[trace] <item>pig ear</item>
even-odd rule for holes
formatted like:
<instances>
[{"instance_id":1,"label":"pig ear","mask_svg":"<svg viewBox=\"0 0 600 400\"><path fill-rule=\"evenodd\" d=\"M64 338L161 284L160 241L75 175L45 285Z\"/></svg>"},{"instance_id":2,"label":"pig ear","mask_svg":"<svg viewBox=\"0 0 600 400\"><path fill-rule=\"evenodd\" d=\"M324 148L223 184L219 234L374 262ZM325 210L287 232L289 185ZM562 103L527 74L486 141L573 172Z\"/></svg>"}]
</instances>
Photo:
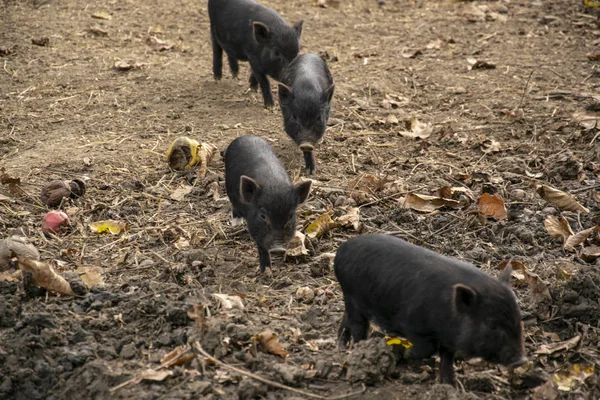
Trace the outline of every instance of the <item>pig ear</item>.
<instances>
[{"instance_id":1,"label":"pig ear","mask_svg":"<svg viewBox=\"0 0 600 400\"><path fill-rule=\"evenodd\" d=\"M312 181L308 180L307 181L303 181L299 183L294 186L294 190L298 196L299 204L303 203L307 198L310 192Z\"/></svg>"},{"instance_id":2,"label":"pig ear","mask_svg":"<svg viewBox=\"0 0 600 400\"><path fill-rule=\"evenodd\" d=\"M461 284L456 284L453 286L454 296L454 304L455 308L459 313L464 314L469 314L473 312L476 308L478 303L478 295L471 287Z\"/></svg>"},{"instance_id":3,"label":"pig ear","mask_svg":"<svg viewBox=\"0 0 600 400\"><path fill-rule=\"evenodd\" d=\"M255 198L260 188L256 181L249 177L244 175L242 175L240 179L240 194L243 202L247 203L251 203Z\"/></svg>"},{"instance_id":4,"label":"pig ear","mask_svg":"<svg viewBox=\"0 0 600 400\"><path fill-rule=\"evenodd\" d=\"M296 32L298 38L300 38L302 30L304 20L300 20L293 26Z\"/></svg>"},{"instance_id":5,"label":"pig ear","mask_svg":"<svg viewBox=\"0 0 600 400\"><path fill-rule=\"evenodd\" d=\"M252 22L253 30L253 35L256 41L259 43L263 44L269 40L270 36L270 29L263 23L258 21L254 21Z\"/></svg>"},{"instance_id":6,"label":"pig ear","mask_svg":"<svg viewBox=\"0 0 600 400\"><path fill-rule=\"evenodd\" d=\"M278 88L278 92L279 100L281 105L286 105L290 101L293 96L293 93L291 88L283 84L279 83Z\"/></svg>"},{"instance_id":7,"label":"pig ear","mask_svg":"<svg viewBox=\"0 0 600 400\"><path fill-rule=\"evenodd\" d=\"M507 285L510 286L512 270L513 270L511 261L509 262L502 271L498 278L502 283Z\"/></svg>"},{"instance_id":8,"label":"pig ear","mask_svg":"<svg viewBox=\"0 0 600 400\"><path fill-rule=\"evenodd\" d=\"M323 93L323 98L327 103L331 102L335 87L335 85L333 84L327 88Z\"/></svg>"}]
</instances>

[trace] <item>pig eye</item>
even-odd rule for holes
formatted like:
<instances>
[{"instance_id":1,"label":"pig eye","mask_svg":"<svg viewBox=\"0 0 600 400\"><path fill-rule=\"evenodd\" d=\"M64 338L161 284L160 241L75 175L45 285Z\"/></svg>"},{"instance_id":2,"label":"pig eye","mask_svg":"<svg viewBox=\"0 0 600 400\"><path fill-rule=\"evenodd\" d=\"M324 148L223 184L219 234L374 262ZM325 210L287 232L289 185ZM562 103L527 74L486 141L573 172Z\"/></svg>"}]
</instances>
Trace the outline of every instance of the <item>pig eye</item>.
<instances>
[{"instance_id":1,"label":"pig eye","mask_svg":"<svg viewBox=\"0 0 600 400\"><path fill-rule=\"evenodd\" d=\"M267 219L267 215L263 212L262 212L259 214L259 218L264 221L266 222L268 218Z\"/></svg>"},{"instance_id":2,"label":"pig eye","mask_svg":"<svg viewBox=\"0 0 600 400\"><path fill-rule=\"evenodd\" d=\"M275 48L273 50L273 56L277 58L281 57L281 51L280 53L279 49Z\"/></svg>"}]
</instances>

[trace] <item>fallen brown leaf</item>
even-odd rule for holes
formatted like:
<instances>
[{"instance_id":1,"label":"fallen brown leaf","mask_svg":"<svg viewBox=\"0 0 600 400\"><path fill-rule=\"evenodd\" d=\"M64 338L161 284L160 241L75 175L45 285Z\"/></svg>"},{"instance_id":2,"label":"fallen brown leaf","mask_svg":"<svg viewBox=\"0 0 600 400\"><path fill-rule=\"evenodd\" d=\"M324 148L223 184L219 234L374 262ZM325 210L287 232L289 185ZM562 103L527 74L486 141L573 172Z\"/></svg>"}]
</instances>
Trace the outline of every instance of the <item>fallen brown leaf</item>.
<instances>
[{"instance_id":1,"label":"fallen brown leaf","mask_svg":"<svg viewBox=\"0 0 600 400\"><path fill-rule=\"evenodd\" d=\"M212 296L219 301L223 309L230 309L237 308L244 311L244 305L240 296L234 296L223 294L213 293Z\"/></svg>"},{"instance_id":2,"label":"fallen brown leaf","mask_svg":"<svg viewBox=\"0 0 600 400\"><path fill-rule=\"evenodd\" d=\"M329 231L339 226L338 224L331 219L330 215L326 213L320 216L308 226L305 230L305 234L310 238L320 238L324 234Z\"/></svg>"},{"instance_id":3,"label":"fallen brown leaf","mask_svg":"<svg viewBox=\"0 0 600 400\"><path fill-rule=\"evenodd\" d=\"M340 225L344 227L352 227L355 231L359 231L361 227L360 218L359 213L360 215L360 209L356 207L349 207L346 214L341 216L336 219L336 222Z\"/></svg>"},{"instance_id":4,"label":"fallen brown leaf","mask_svg":"<svg viewBox=\"0 0 600 400\"><path fill-rule=\"evenodd\" d=\"M255 339L259 341L268 353L278 355L285 359L289 355L289 351L285 350L279 342L277 336L269 329L267 329L260 334L255 336Z\"/></svg>"},{"instance_id":5,"label":"fallen brown leaf","mask_svg":"<svg viewBox=\"0 0 600 400\"><path fill-rule=\"evenodd\" d=\"M454 209L460 209L461 205L459 201L439 197L413 193L409 193L404 197L399 199L398 201L402 206L404 208L408 208L422 212L432 212L441 208L446 207Z\"/></svg>"},{"instance_id":6,"label":"fallen brown leaf","mask_svg":"<svg viewBox=\"0 0 600 400\"><path fill-rule=\"evenodd\" d=\"M32 273L34 283L48 290L63 294L74 295L74 294L68 282L54 271L51 265L33 260L19 258L18 263L21 269L21 270Z\"/></svg>"},{"instance_id":7,"label":"fallen brown leaf","mask_svg":"<svg viewBox=\"0 0 600 400\"><path fill-rule=\"evenodd\" d=\"M568 221L562 216L560 216L560 219L554 216L550 215L544 220L544 226L550 236L556 239L561 239L565 241L574 234L570 227Z\"/></svg>"},{"instance_id":8,"label":"fallen brown leaf","mask_svg":"<svg viewBox=\"0 0 600 400\"><path fill-rule=\"evenodd\" d=\"M578 335L568 340L556 343L549 344L545 344L541 345L539 349L535 351L535 354L544 355L550 355L555 353L559 351L569 350L575 348L579 343L581 339L581 335Z\"/></svg>"},{"instance_id":9,"label":"fallen brown leaf","mask_svg":"<svg viewBox=\"0 0 600 400\"><path fill-rule=\"evenodd\" d=\"M582 384L590 377L594 375L595 367L593 364L589 365L581 364L573 364L573 365L552 375L552 381L556 383L559 391L570 392L577 386Z\"/></svg>"},{"instance_id":10,"label":"fallen brown leaf","mask_svg":"<svg viewBox=\"0 0 600 400\"><path fill-rule=\"evenodd\" d=\"M576 201L576 199L571 195L567 193L557 189L551 187L546 185L540 185L536 187L536 191L543 199L556 206L562 210L574 212L578 213L580 212L585 213L589 213L589 210Z\"/></svg>"},{"instance_id":11,"label":"fallen brown leaf","mask_svg":"<svg viewBox=\"0 0 600 400\"><path fill-rule=\"evenodd\" d=\"M103 285L104 283L102 276L103 269L99 267L91 266L86 267L80 267L75 271L81 278L84 282L88 288L91 288Z\"/></svg>"},{"instance_id":12,"label":"fallen brown leaf","mask_svg":"<svg viewBox=\"0 0 600 400\"><path fill-rule=\"evenodd\" d=\"M168 368L179 365L184 364L194 359L197 356L191 351L191 346L188 345L184 346L178 346L172 351L165 355L161 360L161 364L164 368Z\"/></svg>"},{"instance_id":13,"label":"fallen brown leaf","mask_svg":"<svg viewBox=\"0 0 600 400\"><path fill-rule=\"evenodd\" d=\"M499 221L502 220L507 219L508 216L504 201L500 195L498 194L491 195L487 193L482 193L478 201L478 208L481 214Z\"/></svg>"},{"instance_id":14,"label":"fallen brown leaf","mask_svg":"<svg viewBox=\"0 0 600 400\"><path fill-rule=\"evenodd\" d=\"M432 124L420 122L417 118L412 118L412 119L405 121L405 123L407 130L402 131L398 132L401 136L412 138L426 139L431 136L433 132L433 128Z\"/></svg>"},{"instance_id":15,"label":"fallen brown leaf","mask_svg":"<svg viewBox=\"0 0 600 400\"><path fill-rule=\"evenodd\" d=\"M588 237L595 231L600 230L600 226L595 226L595 227L584 230L573 235L568 238L567 239L564 244L564 249L570 251L575 251L575 248L584 244Z\"/></svg>"},{"instance_id":16,"label":"fallen brown leaf","mask_svg":"<svg viewBox=\"0 0 600 400\"><path fill-rule=\"evenodd\" d=\"M294 236L288 245L288 248L286 252L286 256L296 257L306 255L309 253L305 246L305 235L299 231L296 231Z\"/></svg>"}]
</instances>

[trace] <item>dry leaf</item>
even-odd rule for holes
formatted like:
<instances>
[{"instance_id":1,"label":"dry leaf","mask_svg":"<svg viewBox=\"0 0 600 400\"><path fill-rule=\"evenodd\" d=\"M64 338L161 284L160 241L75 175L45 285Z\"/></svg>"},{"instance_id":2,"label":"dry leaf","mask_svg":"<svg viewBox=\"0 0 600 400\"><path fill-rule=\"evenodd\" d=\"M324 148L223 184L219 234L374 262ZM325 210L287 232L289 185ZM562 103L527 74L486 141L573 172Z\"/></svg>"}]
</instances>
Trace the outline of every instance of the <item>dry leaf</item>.
<instances>
[{"instance_id":1,"label":"dry leaf","mask_svg":"<svg viewBox=\"0 0 600 400\"><path fill-rule=\"evenodd\" d=\"M401 54L403 58L412 59L416 58L420 55L422 55L422 51L418 49L414 50L411 50L404 52Z\"/></svg>"},{"instance_id":2,"label":"dry leaf","mask_svg":"<svg viewBox=\"0 0 600 400\"><path fill-rule=\"evenodd\" d=\"M192 192L193 188L193 186L183 183L176 189L171 193L170 198L175 201L182 201L185 197L188 194Z\"/></svg>"},{"instance_id":3,"label":"dry leaf","mask_svg":"<svg viewBox=\"0 0 600 400\"><path fill-rule=\"evenodd\" d=\"M24 190L20 188L20 178L14 178L8 175L5 170L4 167L0 167L0 184L8 185L8 190L12 193L18 195L22 195L26 194Z\"/></svg>"},{"instance_id":4,"label":"dry leaf","mask_svg":"<svg viewBox=\"0 0 600 400\"><path fill-rule=\"evenodd\" d=\"M92 14L92 18L99 19L108 20L112 19L112 17L109 13L105 11L100 11L102 12L97 12Z\"/></svg>"},{"instance_id":5,"label":"dry leaf","mask_svg":"<svg viewBox=\"0 0 600 400\"><path fill-rule=\"evenodd\" d=\"M420 122L416 117L405 122L408 130L399 132L402 136L406 137L413 138L427 139L433 132L433 126L429 123L424 123Z\"/></svg>"},{"instance_id":6,"label":"dry leaf","mask_svg":"<svg viewBox=\"0 0 600 400\"><path fill-rule=\"evenodd\" d=\"M145 66L145 64L136 62L132 63L121 60L114 62L114 68L121 71L125 71L135 69L139 69Z\"/></svg>"},{"instance_id":7,"label":"dry leaf","mask_svg":"<svg viewBox=\"0 0 600 400\"><path fill-rule=\"evenodd\" d=\"M478 201L478 208L481 214L493 218L498 221L502 220L507 219L507 212L504 201L500 195L498 194L491 195L487 193L482 193L482 194Z\"/></svg>"},{"instance_id":8,"label":"dry leaf","mask_svg":"<svg viewBox=\"0 0 600 400\"><path fill-rule=\"evenodd\" d=\"M567 238L573 235L573 233L567 220L562 215L559 219L554 216L550 215L544 220L544 226L550 236L556 239L562 239L564 243L567 239Z\"/></svg>"},{"instance_id":9,"label":"dry leaf","mask_svg":"<svg viewBox=\"0 0 600 400\"><path fill-rule=\"evenodd\" d=\"M575 248L584 244L588 237L595 231L600 230L600 226L595 226L595 227L584 230L573 235L568 238L565 242L563 248L569 251L575 251Z\"/></svg>"},{"instance_id":10,"label":"dry leaf","mask_svg":"<svg viewBox=\"0 0 600 400\"><path fill-rule=\"evenodd\" d=\"M560 394L556 386L557 386L552 380L548 380L542 385L534 389L534 393L532 399L533 400L556 400Z\"/></svg>"},{"instance_id":11,"label":"dry leaf","mask_svg":"<svg viewBox=\"0 0 600 400\"><path fill-rule=\"evenodd\" d=\"M470 70L485 69L495 69L496 65L486 61L480 60L478 60L474 58L468 58L467 61L470 64L469 68Z\"/></svg>"},{"instance_id":12,"label":"dry leaf","mask_svg":"<svg viewBox=\"0 0 600 400\"><path fill-rule=\"evenodd\" d=\"M535 354L544 355L550 355L555 353L559 351L569 350L575 348L579 343L581 339L581 335L578 335L568 340L556 343L549 344L545 344L541 345L539 349L535 351Z\"/></svg>"},{"instance_id":13,"label":"dry leaf","mask_svg":"<svg viewBox=\"0 0 600 400\"><path fill-rule=\"evenodd\" d=\"M278 355L285 359L289 354L289 352L283 348L279 342L277 336L269 329L267 329L260 334L253 337L260 342L267 352L273 354Z\"/></svg>"},{"instance_id":14,"label":"dry leaf","mask_svg":"<svg viewBox=\"0 0 600 400\"><path fill-rule=\"evenodd\" d=\"M358 177L350 181L348 185L350 191L360 190L361 191L365 191L371 193L377 192L383 190L385 181L381 178L371 174L363 174Z\"/></svg>"},{"instance_id":15,"label":"dry leaf","mask_svg":"<svg viewBox=\"0 0 600 400\"><path fill-rule=\"evenodd\" d=\"M597 128L600 124L600 112L588 110L581 110L573 114L573 120L586 129L584 130L589 130Z\"/></svg>"},{"instance_id":16,"label":"dry leaf","mask_svg":"<svg viewBox=\"0 0 600 400\"><path fill-rule=\"evenodd\" d=\"M98 267L79 267L75 272L79 275L86 285L90 289L94 287L103 285L104 283L102 276L102 268Z\"/></svg>"},{"instance_id":17,"label":"dry leaf","mask_svg":"<svg viewBox=\"0 0 600 400\"><path fill-rule=\"evenodd\" d=\"M501 150L500 143L495 140L491 139L485 139L480 145L481 150L486 154L495 153L500 151Z\"/></svg>"},{"instance_id":18,"label":"dry leaf","mask_svg":"<svg viewBox=\"0 0 600 400\"><path fill-rule=\"evenodd\" d=\"M323 214L310 224L305 230L305 234L310 238L319 238L325 233L339 226L331 218L329 214Z\"/></svg>"},{"instance_id":19,"label":"dry leaf","mask_svg":"<svg viewBox=\"0 0 600 400\"><path fill-rule=\"evenodd\" d=\"M244 307L241 297L237 296L233 296L224 294L215 294L217 293L211 295L219 301L223 309L230 309L237 308L243 311Z\"/></svg>"},{"instance_id":20,"label":"dry leaf","mask_svg":"<svg viewBox=\"0 0 600 400\"><path fill-rule=\"evenodd\" d=\"M90 223L89 226L92 231L96 233L109 232L114 235L117 235L129 230L131 228L125 222L113 220L105 220L103 221L99 221Z\"/></svg>"},{"instance_id":21,"label":"dry leaf","mask_svg":"<svg viewBox=\"0 0 600 400\"><path fill-rule=\"evenodd\" d=\"M69 295L74 295L68 282L54 271L51 265L33 260L19 258L18 261L21 270L31 273L35 284L51 291Z\"/></svg>"},{"instance_id":22,"label":"dry leaf","mask_svg":"<svg viewBox=\"0 0 600 400\"><path fill-rule=\"evenodd\" d=\"M573 196L567 193L557 189L551 187L546 185L540 185L536 187L536 191L543 199L556 206L560 209L565 211L589 213L588 209L579 204Z\"/></svg>"},{"instance_id":23,"label":"dry leaf","mask_svg":"<svg viewBox=\"0 0 600 400\"><path fill-rule=\"evenodd\" d=\"M592 245L593 246L586 247L582 250L581 254L581 258L585 261L591 263L595 261L599 256L600 258L600 246Z\"/></svg>"},{"instance_id":24,"label":"dry leaf","mask_svg":"<svg viewBox=\"0 0 600 400\"><path fill-rule=\"evenodd\" d=\"M356 207L349 207L346 214L341 216L336 219L336 221L340 226L347 227L352 227L355 231L359 231L361 227L361 224L359 220L360 209Z\"/></svg>"},{"instance_id":25,"label":"dry leaf","mask_svg":"<svg viewBox=\"0 0 600 400\"><path fill-rule=\"evenodd\" d=\"M191 348L188 344L187 346L178 346L172 351L165 355L161 360L161 364L164 368L168 368L179 365L184 364L192 360L196 357L192 351L191 353Z\"/></svg>"},{"instance_id":26,"label":"dry leaf","mask_svg":"<svg viewBox=\"0 0 600 400\"><path fill-rule=\"evenodd\" d=\"M175 44L170 41L160 39L154 36L150 36L146 38L146 43L152 47L154 51L164 51L169 50L175 47Z\"/></svg>"},{"instance_id":27,"label":"dry leaf","mask_svg":"<svg viewBox=\"0 0 600 400\"><path fill-rule=\"evenodd\" d=\"M552 298L546 283L536 274L528 271L522 262L515 260L505 260L499 263L498 268L502 270L507 267L511 267L513 271L512 276L516 275L519 280L524 280L531 292L533 297L540 302L547 300L552 300ZM522 278L515 273L515 269L520 269L522 273Z\"/></svg>"},{"instance_id":28,"label":"dry leaf","mask_svg":"<svg viewBox=\"0 0 600 400\"><path fill-rule=\"evenodd\" d=\"M158 370L150 369L148 369L144 371L138 376L138 382L142 380L158 381L162 381L173 374L173 371L164 369Z\"/></svg>"},{"instance_id":29,"label":"dry leaf","mask_svg":"<svg viewBox=\"0 0 600 400\"><path fill-rule=\"evenodd\" d=\"M569 392L577 386L584 383L586 379L593 375L594 375L595 369L594 365L578 364L573 364L570 368L561 371L552 375L552 381L556 383L559 391Z\"/></svg>"},{"instance_id":30,"label":"dry leaf","mask_svg":"<svg viewBox=\"0 0 600 400\"><path fill-rule=\"evenodd\" d=\"M39 260L39 252L33 244L29 243L26 237L12 236L0 241L0 271L8 269L12 258L16 257L24 259L30 259Z\"/></svg>"},{"instance_id":31,"label":"dry leaf","mask_svg":"<svg viewBox=\"0 0 600 400\"><path fill-rule=\"evenodd\" d=\"M5 282L19 282L21 279L21 270L17 270L13 272L12 273L7 271L3 272L0 272L0 282L4 281Z\"/></svg>"},{"instance_id":32,"label":"dry leaf","mask_svg":"<svg viewBox=\"0 0 600 400\"><path fill-rule=\"evenodd\" d=\"M432 212L443 207L448 207L454 209L460 209L461 205L459 201L439 197L412 193L408 193L406 196L398 200L402 206L402 207L411 209L422 212Z\"/></svg>"},{"instance_id":33,"label":"dry leaf","mask_svg":"<svg viewBox=\"0 0 600 400\"><path fill-rule=\"evenodd\" d=\"M96 35L99 35L104 36L108 35L108 32L103 28L98 25L93 25L95 26L90 26L88 29L90 32Z\"/></svg>"},{"instance_id":34,"label":"dry leaf","mask_svg":"<svg viewBox=\"0 0 600 400\"><path fill-rule=\"evenodd\" d=\"M288 245L286 253L287 256L296 257L306 255L308 255L308 251L305 246L305 235L299 231L296 231L294 236Z\"/></svg>"},{"instance_id":35,"label":"dry leaf","mask_svg":"<svg viewBox=\"0 0 600 400\"><path fill-rule=\"evenodd\" d=\"M399 345L407 349L409 349L414 346L412 342L411 342L407 339L399 337L386 337L386 344L389 346Z\"/></svg>"}]
</instances>

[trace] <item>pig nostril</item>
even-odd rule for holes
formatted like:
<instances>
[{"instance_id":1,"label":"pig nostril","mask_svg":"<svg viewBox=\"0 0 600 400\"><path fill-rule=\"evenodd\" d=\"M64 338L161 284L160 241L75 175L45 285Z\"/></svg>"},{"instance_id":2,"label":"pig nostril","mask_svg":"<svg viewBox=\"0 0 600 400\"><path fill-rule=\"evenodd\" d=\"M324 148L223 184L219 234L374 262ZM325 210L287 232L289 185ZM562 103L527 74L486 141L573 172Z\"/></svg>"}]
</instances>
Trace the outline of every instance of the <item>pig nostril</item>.
<instances>
[{"instance_id":1,"label":"pig nostril","mask_svg":"<svg viewBox=\"0 0 600 400\"><path fill-rule=\"evenodd\" d=\"M314 150L314 146L310 143L304 142L299 145L299 148L303 151L312 151Z\"/></svg>"},{"instance_id":2,"label":"pig nostril","mask_svg":"<svg viewBox=\"0 0 600 400\"><path fill-rule=\"evenodd\" d=\"M269 253L274 254L282 254L286 252L286 250L284 247L280 246L278 246L271 248L269 251Z\"/></svg>"}]
</instances>

